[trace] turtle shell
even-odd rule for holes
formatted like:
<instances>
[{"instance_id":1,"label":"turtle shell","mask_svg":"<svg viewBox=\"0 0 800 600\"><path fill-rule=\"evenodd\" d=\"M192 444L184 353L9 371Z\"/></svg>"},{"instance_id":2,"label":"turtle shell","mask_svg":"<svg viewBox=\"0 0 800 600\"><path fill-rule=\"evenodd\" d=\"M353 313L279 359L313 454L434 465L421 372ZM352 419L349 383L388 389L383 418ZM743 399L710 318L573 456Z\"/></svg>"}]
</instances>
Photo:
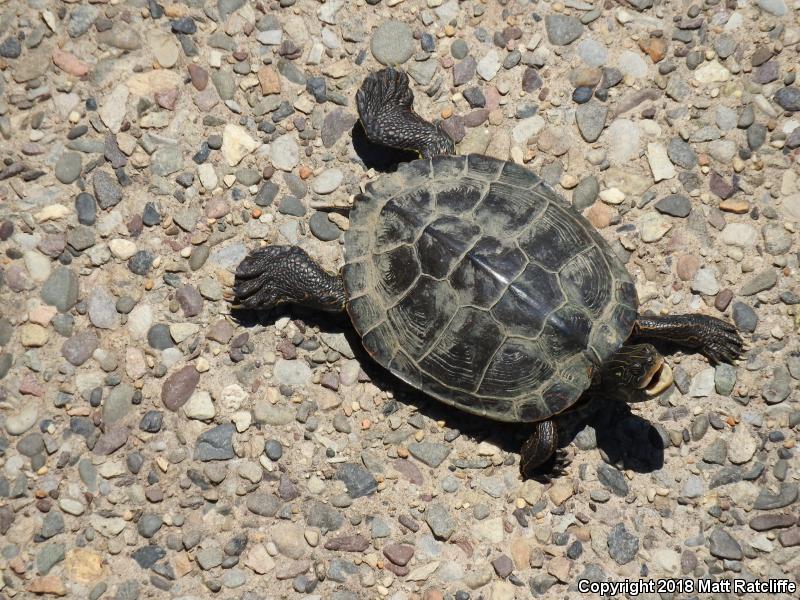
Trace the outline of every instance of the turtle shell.
<instances>
[{"instance_id":1,"label":"turtle shell","mask_svg":"<svg viewBox=\"0 0 800 600\"><path fill-rule=\"evenodd\" d=\"M398 377L443 402L501 421L528 422L545 419L570 407L590 384L593 369L605 361L630 335L637 313L637 296L630 275L599 232L542 180L518 164L480 155L425 158L401 165L396 173L384 175L366 186L366 193L356 197L345 239L344 277L348 313L370 356Z\"/></svg>"}]
</instances>

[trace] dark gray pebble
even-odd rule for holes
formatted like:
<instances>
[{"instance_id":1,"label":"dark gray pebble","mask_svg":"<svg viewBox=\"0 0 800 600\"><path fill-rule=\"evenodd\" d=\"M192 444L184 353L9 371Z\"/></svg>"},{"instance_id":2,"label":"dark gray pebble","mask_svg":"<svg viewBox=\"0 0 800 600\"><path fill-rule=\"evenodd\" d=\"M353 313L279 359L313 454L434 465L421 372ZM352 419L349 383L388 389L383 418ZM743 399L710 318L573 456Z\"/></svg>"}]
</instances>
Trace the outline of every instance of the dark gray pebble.
<instances>
[{"instance_id":1,"label":"dark gray pebble","mask_svg":"<svg viewBox=\"0 0 800 600\"><path fill-rule=\"evenodd\" d=\"M671 194L658 201L654 206L661 213L676 217L683 218L687 217L691 211L692 207L690 199L686 196L681 194Z\"/></svg>"},{"instance_id":2,"label":"dark gray pebble","mask_svg":"<svg viewBox=\"0 0 800 600\"><path fill-rule=\"evenodd\" d=\"M95 198L90 194L86 192L82 192L75 197L75 207L79 224L85 225L94 225L96 218L96 212L97 208Z\"/></svg>"},{"instance_id":3,"label":"dark gray pebble","mask_svg":"<svg viewBox=\"0 0 800 600\"><path fill-rule=\"evenodd\" d=\"M160 351L174 346L174 344L167 325L163 324L154 324L149 330L147 334L148 343L150 347Z\"/></svg>"},{"instance_id":4,"label":"dark gray pebble","mask_svg":"<svg viewBox=\"0 0 800 600\"><path fill-rule=\"evenodd\" d=\"M135 253L128 261L128 267L131 272L143 276L148 274L155 258L153 252L142 250Z\"/></svg>"},{"instance_id":5,"label":"dark gray pebble","mask_svg":"<svg viewBox=\"0 0 800 600\"><path fill-rule=\"evenodd\" d=\"M268 458L274 461L278 460L282 457L283 453L283 448L281 444L278 440L272 439L268 439L265 443L264 451Z\"/></svg>"},{"instance_id":6,"label":"dark gray pebble","mask_svg":"<svg viewBox=\"0 0 800 600\"><path fill-rule=\"evenodd\" d=\"M317 210L311 217L309 221L309 228L314 236L323 241L332 241L338 239L341 234L341 229L328 218L328 214Z\"/></svg>"}]
</instances>

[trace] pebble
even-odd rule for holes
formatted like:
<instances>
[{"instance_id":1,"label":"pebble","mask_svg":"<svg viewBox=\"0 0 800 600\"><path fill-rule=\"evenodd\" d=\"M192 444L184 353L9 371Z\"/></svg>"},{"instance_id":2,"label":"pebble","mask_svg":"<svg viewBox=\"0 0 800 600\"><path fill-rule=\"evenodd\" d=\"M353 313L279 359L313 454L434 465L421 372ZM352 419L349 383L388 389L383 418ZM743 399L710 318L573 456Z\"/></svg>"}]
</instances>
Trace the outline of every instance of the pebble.
<instances>
[{"instance_id":1,"label":"pebble","mask_svg":"<svg viewBox=\"0 0 800 600\"><path fill-rule=\"evenodd\" d=\"M733 391L736 381L736 368L726 363L721 363L715 366L715 389L717 393L723 396L729 396Z\"/></svg>"},{"instance_id":2,"label":"pebble","mask_svg":"<svg viewBox=\"0 0 800 600\"><path fill-rule=\"evenodd\" d=\"M345 484L349 496L354 499L364 496L370 495L377 490L377 482L372 474L362 466L352 463L343 463L337 469L335 478L341 481Z\"/></svg>"},{"instance_id":3,"label":"pebble","mask_svg":"<svg viewBox=\"0 0 800 600\"><path fill-rule=\"evenodd\" d=\"M200 375L192 365L188 365L169 376L164 382L161 389L161 400L165 407L171 411L175 411L186 403L194 391L200 379Z\"/></svg>"},{"instance_id":4,"label":"pebble","mask_svg":"<svg viewBox=\"0 0 800 600\"><path fill-rule=\"evenodd\" d=\"M607 539L607 543L610 557L618 564L621 565L627 564L635 558L639 550L639 538L629 532L623 523L619 523L610 530Z\"/></svg>"},{"instance_id":5,"label":"pebble","mask_svg":"<svg viewBox=\"0 0 800 600\"><path fill-rule=\"evenodd\" d=\"M696 273L692 281L691 286L692 291L707 295L716 295L720 290L720 286L717 280L716 275L711 268L701 268Z\"/></svg>"},{"instance_id":6,"label":"pebble","mask_svg":"<svg viewBox=\"0 0 800 600\"><path fill-rule=\"evenodd\" d=\"M703 479L695 475L689 475L684 479L681 492L682 495L687 498L696 498L701 497L704 492L705 487Z\"/></svg>"},{"instance_id":7,"label":"pebble","mask_svg":"<svg viewBox=\"0 0 800 600\"><path fill-rule=\"evenodd\" d=\"M427 465L434 468L438 467L447 457L452 449L446 445L433 442L416 442L408 445L408 450L414 458Z\"/></svg>"},{"instance_id":8,"label":"pebble","mask_svg":"<svg viewBox=\"0 0 800 600\"><path fill-rule=\"evenodd\" d=\"M309 220L309 228L314 236L323 241L332 241L337 239L341 236L341 231L335 223L329 219L328 214L320 211L316 211Z\"/></svg>"},{"instance_id":9,"label":"pebble","mask_svg":"<svg viewBox=\"0 0 800 600\"><path fill-rule=\"evenodd\" d=\"M233 458L234 454L232 442L233 434L235 430L234 425L230 423L227 423L217 426L205 432L198 437L195 447L194 455L196 459L205 462L210 461L229 460Z\"/></svg>"},{"instance_id":10,"label":"pebble","mask_svg":"<svg viewBox=\"0 0 800 600\"><path fill-rule=\"evenodd\" d=\"M623 497L628 496L629 488L621 472L608 465L602 464L597 469L598 480L608 489L618 496Z\"/></svg>"},{"instance_id":11,"label":"pebble","mask_svg":"<svg viewBox=\"0 0 800 600\"><path fill-rule=\"evenodd\" d=\"M776 92L774 98L775 102L785 110L791 112L795 112L800 111L800 88L788 86L780 89Z\"/></svg>"},{"instance_id":12,"label":"pebble","mask_svg":"<svg viewBox=\"0 0 800 600\"><path fill-rule=\"evenodd\" d=\"M216 410L210 395L207 391L196 391L191 395L182 408L185 415L189 418L203 421L213 419L216 415Z\"/></svg>"},{"instance_id":13,"label":"pebble","mask_svg":"<svg viewBox=\"0 0 800 600\"><path fill-rule=\"evenodd\" d=\"M642 241L646 243L651 243L660 240L672 227L672 223L658 214L654 213L646 213L640 223L640 232Z\"/></svg>"},{"instance_id":14,"label":"pebble","mask_svg":"<svg viewBox=\"0 0 800 600\"><path fill-rule=\"evenodd\" d=\"M609 108L605 105L595 101L590 101L580 105L576 110L575 116L577 125L580 133L584 140L589 143L594 142L599 138L604 128Z\"/></svg>"},{"instance_id":15,"label":"pebble","mask_svg":"<svg viewBox=\"0 0 800 600\"><path fill-rule=\"evenodd\" d=\"M777 273L773 270L766 270L758 273L745 280L740 289L740 294L744 296L751 296L763 291L768 290L775 286L777 282Z\"/></svg>"},{"instance_id":16,"label":"pebble","mask_svg":"<svg viewBox=\"0 0 800 600\"><path fill-rule=\"evenodd\" d=\"M545 27L548 38L551 44L558 46L564 46L568 45L579 38L583 32L583 25L577 18L561 14L553 14L545 16Z\"/></svg>"},{"instance_id":17,"label":"pebble","mask_svg":"<svg viewBox=\"0 0 800 600\"><path fill-rule=\"evenodd\" d=\"M94 195L101 209L105 210L117 205L122 200L122 189L119 185L106 171L97 170L92 178Z\"/></svg>"},{"instance_id":18,"label":"pebble","mask_svg":"<svg viewBox=\"0 0 800 600\"><path fill-rule=\"evenodd\" d=\"M773 368L771 377L762 391L762 398L769 404L777 404L782 402L788 398L791 391L792 385L788 369L782 365L778 365Z\"/></svg>"},{"instance_id":19,"label":"pebble","mask_svg":"<svg viewBox=\"0 0 800 600\"><path fill-rule=\"evenodd\" d=\"M763 10L775 16L783 16L787 14L788 9L785 0L758 0L758 6Z\"/></svg>"},{"instance_id":20,"label":"pebble","mask_svg":"<svg viewBox=\"0 0 800 600\"><path fill-rule=\"evenodd\" d=\"M80 154L76 152L64 152L59 158L54 167L54 173L56 177L61 183L68 184L72 183L77 180L81 173L82 167L82 159Z\"/></svg>"},{"instance_id":21,"label":"pebble","mask_svg":"<svg viewBox=\"0 0 800 600\"><path fill-rule=\"evenodd\" d=\"M392 66L404 64L412 55L414 51L414 41L411 30L405 23L394 20L386 20L373 33L370 44L371 51L376 60L384 65Z\"/></svg>"},{"instance_id":22,"label":"pebble","mask_svg":"<svg viewBox=\"0 0 800 600\"><path fill-rule=\"evenodd\" d=\"M66 267L56 268L42 285L40 294L42 299L45 303L55 307L61 312L67 312L77 303L79 290L78 278L74 271Z\"/></svg>"},{"instance_id":23,"label":"pebble","mask_svg":"<svg viewBox=\"0 0 800 600\"><path fill-rule=\"evenodd\" d=\"M686 196L681 194L670 194L657 202L654 206L660 213L680 218L684 218L688 216L692 208L691 200Z\"/></svg>"},{"instance_id":24,"label":"pebble","mask_svg":"<svg viewBox=\"0 0 800 600\"><path fill-rule=\"evenodd\" d=\"M752 458L757 448L757 441L745 430L744 425L740 425L736 429L728 445L728 459L734 464L743 464L749 462Z\"/></svg>"},{"instance_id":25,"label":"pebble","mask_svg":"<svg viewBox=\"0 0 800 600\"><path fill-rule=\"evenodd\" d=\"M94 225L96 218L96 211L97 207L95 199L90 193L82 192L75 197L75 205L78 222L83 225Z\"/></svg>"},{"instance_id":26,"label":"pebble","mask_svg":"<svg viewBox=\"0 0 800 600\"><path fill-rule=\"evenodd\" d=\"M278 359L273 369L273 376L278 384L289 385L305 385L311 377L311 370L304 361Z\"/></svg>"},{"instance_id":27,"label":"pebble","mask_svg":"<svg viewBox=\"0 0 800 600\"><path fill-rule=\"evenodd\" d=\"M647 64L638 52L626 51L621 52L617 60L617 67L623 75L626 75L638 79L644 78L647 74L648 70Z\"/></svg>"},{"instance_id":28,"label":"pebble","mask_svg":"<svg viewBox=\"0 0 800 600\"><path fill-rule=\"evenodd\" d=\"M328 169L319 174L313 181L311 187L314 192L318 194L329 194L336 190L341 184L343 180L343 172L339 169L334 168L332 169Z\"/></svg>"},{"instance_id":29,"label":"pebble","mask_svg":"<svg viewBox=\"0 0 800 600\"><path fill-rule=\"evenodd\" d=\"M709 367L702 370L692 378L689 390L689 395L692 397L708 397L715 388L715 370L713 367Z\"/></svg>"},{"instance_id":30,"label":"pebble","mask_svg":"<svg viewBox=\"0 0 800 600\"><path fill-rule=\"evenodd\" d=\"M640 133L638 128L632 121L625 119L617 119L609 126L607 134L609 138L615 140L615 144L610 148L609 157L612 163L621 164L625 163L638 156L640 149Z\"/></svg>"},{"instance_id":31,"label":"pebble","mask_svg":"<svg viewBox=\"0 0 800 600\"><path fill-rule=\"evenodd\" d=\"M475 58L471 56L467 56L466 58L456 63L453 68L453 86L458 87L467 84L475 76L477 65Z\"/></svg>"},{"instance_id":32,"label":"pebble","mask_svg":"<svg viewBox=\"0 0 800 600\"><path fill-rule=\"evenodd\" d=\"M709 551L714 557L730 560L741 560L743 556L742 550L740 544L726 531L720 527L715 527L708 537L709 543Z\"/></svg>"},{"instance_id":33,"label":"pebble","mask_svg":"<svg viewBox=\"0 0 800 600\"><path fill-rule=\"evenodd\" d=\"M21 43L14 37L8 37L1 42L0 43L0 56L9 59L17 59L21 54Z\"/></svg>"},{"instance_id":34,"label":"pebble","mask_svg":"<svg viewBox=\"0 0 800 600\"><path fill-rule=\"evenodd\" d=\"M270 494L256 493L251 495L247 499L246 504L249 511L257 515L265 517L274 517L278 511L282 503L276 496Z\"/></svg>"},{"instance_id":35,"label":"pebble","mask_svg":"<svg viewBox=\"0 0 800 600\"><path fill-rule=\"evenodd\" d=\"M598 197L600 189L599 184L595 176L590 175L582 179L574 189L572 197L572 204L578 211L582 211L591 206Z\"/></svg>"},{"instance_id":36,"label":"pebble","mask_svg":"<svg viewBox=\"0 0 800 600\"><path fill-rule=\"evenodd\" d=\"M698 161L697 156L689 144L679 138L672 138L667 147L667 154L670 161L684 169L691 170L697 165Z\"/></svg>"},{"instance_id":37,"label":"pebble","mask_svg":"<svg viewBox=\"0 0 800 600\"><path fill-rule=\"evenodd\" d=\"M577 46L577 51L582 60L590 67L599 67L605 64L608 59L608 52L605 46L601 43L593 39L583 39Z\"/></svg>"},{"instance_id":38,"label":"pebble","mask_svg":"<svg viewBox=\"0 0 800 600\"><path fill-rule=\"evenodd\" d=\"M231 167L238 165L244 157L250 154L260 146L259 142L250 136L246 129L240 126L228 123L224 127L222 139L221 153L227 164Z\"/></svg>"},{"instance_id":39,"label":"pebble","mask_svg":"<svg viewBox=\"0 0 800 600\"><path fill-rule=\"evenodd\" d=\"M292 171L299 163L300 158L298 145L290 134L285 134L272 142L269 147L269 155L272 165L277 169L284 171Z\"/></svg>"},{"instance_id":40,"label":"pebble","mask_svg":"<svg viewBox=\"0 0 800 600\"><path fill-rule=\"evenodd\" d=\"M461 60L465 58L469 52L469 48L466 42L462 39L455 39L450 46L450 52L453 57L458 60Z\"/></svg>"},{"instance_id":41,"label":"pebble","mask_svg":"<svg viewBox=\"0 0 800 600\"><path fill-rule=\"evenodd\" d=\"M499 56L496 50L492 50L478 61L476 67L476 71L479 76L486 81L492 81L500 68L501 64Z\"/></svg>"},{"instance_id":42,"label":"pebble","mask_svg":"<svg viewBox=\"0 0 800 600\"><path fill-rule=\"evenodd\" d=\"M744 223L729 223L724 229L720 237L721 241L726 244L743 248L748 248L753 246L757 239L757 233L756 229L749 225Z\"/></svg>"},{"instance_id":43,"label":"pebble","mask_svg":"<svg viewBox=\"0 0 800 600\"><path fill-rule=\"evenodd\" d=\"M454 534L456 527L456 522L447 507L440 503L433 503L426 506L425 520L436 539L446 541Z\"/></svg>"},{"instance_id":44,"label":"pebble","mask_svg":"<svg viewBox=\"0 0 800 600\"><path fill-rule=\"evenodd\" d=\"M796 502L798 498L798 485L791 483L780 483L776 494L765 488L762 489L753 504L753 508L757 510L775 510L787 507Z\"/></svg>"},{"instance_id":45,"label":"pebble","mask_svg":"<svg viewBox=\"0 0 800 600\"><path fill-rule=\"evenodd\" d=\"M709 143L708 148L711 157L724 164L730 164L736 155L737 148L735 143L731 140L714 140Z\"/></svg>"},{"instance_id":46,"label":"pebble","mask_svg":"<svg viewBox=\"0 0 800 600\"><path fill-rule=\"evenodd\" d=\"M117 327L119 322L118 314L116 311L116 300L105 287L97 286L91 290L88 300L88 312L91 323L96 327L103 329L113 329Z\"/></svg>"},{"instance_id":47,"label":"pebble","mask_svg":"<svg viewBox=\"0 0 800 600\"><path fill-rule=\"evenodd\" d=\"M264 450L267 457L271 460L275 461L280 460L283 454L283 447L279 440L272 439L266 441Z\"/></svg>"}]
</instances>

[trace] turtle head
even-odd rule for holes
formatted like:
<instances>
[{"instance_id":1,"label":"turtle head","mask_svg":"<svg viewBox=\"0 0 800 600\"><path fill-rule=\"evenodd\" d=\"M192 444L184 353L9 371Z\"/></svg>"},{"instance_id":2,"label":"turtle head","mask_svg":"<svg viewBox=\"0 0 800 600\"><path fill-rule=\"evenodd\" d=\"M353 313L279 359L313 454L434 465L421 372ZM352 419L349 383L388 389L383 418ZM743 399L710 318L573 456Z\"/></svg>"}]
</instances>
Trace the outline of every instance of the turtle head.
<instances>
[{"instance_id":1,"label":"turtle head","mask_svg":"<svg viewBox=\"0 0 800 600\"><path fill-rule=\"evenodd\" d=\"M671 369L657 349L651 344L623 345L604 365L601 378L603 387L614 389L638 390L643 392L645 396L650 397L656 396L666 390L674 382Z\"/></svg>"}]
</instances>

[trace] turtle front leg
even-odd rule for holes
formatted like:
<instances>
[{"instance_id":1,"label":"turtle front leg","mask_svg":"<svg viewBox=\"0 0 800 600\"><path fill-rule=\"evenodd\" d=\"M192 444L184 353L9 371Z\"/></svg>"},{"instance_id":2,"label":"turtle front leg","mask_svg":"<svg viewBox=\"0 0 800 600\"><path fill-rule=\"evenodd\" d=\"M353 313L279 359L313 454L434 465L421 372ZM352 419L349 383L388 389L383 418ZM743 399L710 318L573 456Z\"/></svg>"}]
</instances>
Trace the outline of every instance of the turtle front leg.
<instances>
[{"instance_id":1,"label":"turtle front leg","mask_svg":"<svg viewBox=\"0 0 800 600\"><path fill-rule=\"evenodd\" d=\"M520 452L520 471L523 479L542 479L546 480L561 473L565 460L558 450L558 437L556 425L552 419L533 423L533 431L531 435L524 443Z\"/></svg>"},{"instance_id":2,"label":"turtle front leg","mask_svg":"<svg viewBox=\"0 0 800 600\"><path fill-rule=\"evenodd\" d=\"M344 308L346 299L343 281L340 276L327 273L300 248L295 246L269 246L252 252L237 266L232 296L228 299L236 306L253 309L270 309L280 304L291 303L329 312L341 312Z\"/></svg>"},{"instance_id":3,"label":"turtle front leg","mask_svg":"<svg viewBox=\"0 0 800 600\"><path fill-rule=\"evenodd\" d=\"M697 350L704 355L713 363L727 362L731 363L742 356L744 343L734 325L711 316L696 314L649 316L639 316L633 328L632 337L639 339L660 340L670 342L686 348Z\"/></svg>"},{"instance_id":4,"label":"turtle front leg","mask_svg":"<svg viewBox=\"0 0 800 600\"><path fill-rule=\"evenodd\" d=\"M433 124L416 114L413 109L414 96L409 84L408 75L402 71L390 67L369 75L365 80L356 95L356 102L360 119L367 137L371 142L398 149L415 151L425 158L441 155L455 155L454 142L441 127Z\"/></svg>"}]
</instances>

